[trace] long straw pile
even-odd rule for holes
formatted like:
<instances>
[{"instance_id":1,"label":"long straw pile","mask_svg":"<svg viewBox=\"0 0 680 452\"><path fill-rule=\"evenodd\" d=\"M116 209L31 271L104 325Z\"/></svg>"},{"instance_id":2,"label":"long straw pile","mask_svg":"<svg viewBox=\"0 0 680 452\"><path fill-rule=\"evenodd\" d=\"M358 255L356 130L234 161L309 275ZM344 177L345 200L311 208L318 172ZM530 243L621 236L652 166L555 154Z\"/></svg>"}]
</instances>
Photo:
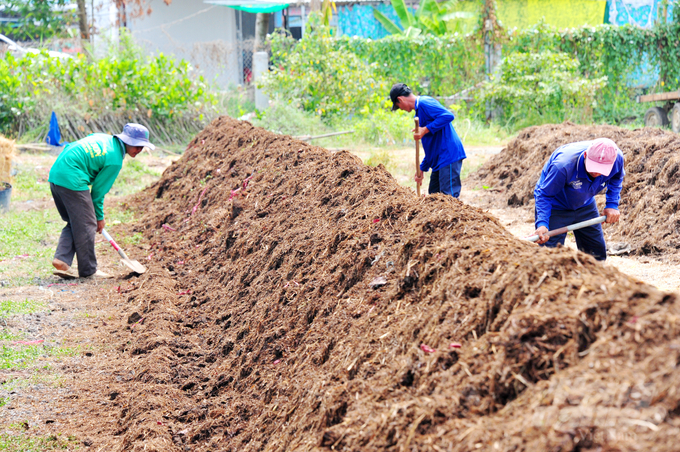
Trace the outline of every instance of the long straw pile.
<instances>
[{"instance_id":1,"label":"long straw pile","mask_svg":"<svg viewBox=\"0 0 680 452\"><path fill-rule=\"evenodd\" d=\"M0 183L5 182L10 183L12 182L10 174L12 160L14 156L14 141L6 139L6 138L0 135Z\"/></svg>"}]
</instances>

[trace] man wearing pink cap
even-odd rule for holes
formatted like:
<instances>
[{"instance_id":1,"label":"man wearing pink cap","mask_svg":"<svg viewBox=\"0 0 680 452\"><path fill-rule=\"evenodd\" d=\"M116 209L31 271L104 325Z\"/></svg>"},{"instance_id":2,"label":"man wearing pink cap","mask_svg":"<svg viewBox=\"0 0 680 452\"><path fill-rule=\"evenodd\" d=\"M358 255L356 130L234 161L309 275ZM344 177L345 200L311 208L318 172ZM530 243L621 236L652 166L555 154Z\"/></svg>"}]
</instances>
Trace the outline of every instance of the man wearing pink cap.
<instances>
[{"instance_id":1,"label":"man wearing pink cap","mask_svg":"<svg viewBox=\"0 0 680 452\"><path fill-rule=\"evenodd\" d=\"M594 196L606 188L606 202L604 212L607 224L618 222L620 215L618 208L623 180L625 174L623 153L611 139L600 138L593 141L576 142L562 146L553 153L544 167L534 190L536 235L540 236L537 243L550 247L564 244L566 233L551 238L546 235L547 231L595 218L600 215L598 211ZM593 255L597 260L606 260L606 247L601 225L599 224L574 231L577 246L580 251Z\"/></svg>"}]
</instances>

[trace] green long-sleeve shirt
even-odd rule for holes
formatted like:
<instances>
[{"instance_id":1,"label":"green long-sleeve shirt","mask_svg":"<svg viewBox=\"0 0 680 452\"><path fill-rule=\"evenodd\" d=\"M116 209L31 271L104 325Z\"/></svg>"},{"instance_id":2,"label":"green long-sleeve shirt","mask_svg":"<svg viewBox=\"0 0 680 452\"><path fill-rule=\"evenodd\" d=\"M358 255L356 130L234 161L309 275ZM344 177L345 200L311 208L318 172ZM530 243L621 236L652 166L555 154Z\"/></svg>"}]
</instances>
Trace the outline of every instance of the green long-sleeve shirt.
<instances>
[{"instance_id":1,"label":"green long-sleeve shirt","mask_svg":"<svg viewBox=\"0 0 680 452\"><path fill-rule=\"evenodd\" d=\"M104 196L108 193L120 172L125 154L125 148L122 142L116 137L105 134L92 134L68 145L60 154L51 169L49 175L49 182L74 191L86 191L91 185L91 195L97 220L104 220L103 204Z\"/></svg>"}]
</instances>

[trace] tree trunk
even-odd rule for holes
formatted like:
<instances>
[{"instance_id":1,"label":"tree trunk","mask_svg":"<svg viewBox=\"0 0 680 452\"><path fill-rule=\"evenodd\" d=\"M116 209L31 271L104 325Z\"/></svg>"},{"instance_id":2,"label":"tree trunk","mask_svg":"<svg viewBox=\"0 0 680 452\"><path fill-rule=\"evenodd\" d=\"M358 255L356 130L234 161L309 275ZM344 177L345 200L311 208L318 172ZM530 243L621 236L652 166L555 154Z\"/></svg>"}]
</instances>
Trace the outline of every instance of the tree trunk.
<instances>
[{"instance_id":1,"label":"tree trunk","mask_svg":"<svg viewBox=\"0 0 680 452\"><path fill-rule=\"evenodd\" d=\"M85 4L85 0L77 0L77 9L79 21L79 27L80 31L81 39L85 40L89 40L90 36L89 29L87 22L87 13Z\"/></svg>"},{"instance_id":2,"label":"tree trunk","mask_svg":"<svg viewBox=\"0 0 680 452\"><path fill-rule=\"evenodd\" d=\"M257 13L256 20L255 40L254 47L254 52L262 51L266 51L265 41L266 43L266 38L269 27L270 13Z\"/></svg>"}]
</instances>

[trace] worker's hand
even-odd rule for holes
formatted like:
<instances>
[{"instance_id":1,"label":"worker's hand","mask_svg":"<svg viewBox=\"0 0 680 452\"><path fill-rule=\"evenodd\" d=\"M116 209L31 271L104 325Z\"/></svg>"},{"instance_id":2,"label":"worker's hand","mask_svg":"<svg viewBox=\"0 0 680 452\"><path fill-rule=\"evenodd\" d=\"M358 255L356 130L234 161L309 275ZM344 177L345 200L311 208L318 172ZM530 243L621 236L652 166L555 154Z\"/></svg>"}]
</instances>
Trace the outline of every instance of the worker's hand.
<instances>
[{"instance_id":1,"label":"worker's hand","mask_svg":"<svg viewBox=\"0 0 680 452\"><path fill-rule=\"evenodd\" d=\"M101 232L105 227L105 220L98 220L97 223L97 233L101 233Z\"/></svg>"},{"instance_id":2,"label":"worker's hand","mask_svg":"<svg viewBox=\"0 0 680 452\"><path fill-rule=\"evenodd\" d=\"M424 174L423 171L418 168L416 171L414 179L415 180L417 184L422 184L424 178Z\"/></svg>"},{"instance_id":3,"label":"worker's hand","mask_svg":"<svg viewBox=\"0 0 680 452\"><path fill-rule=\"evenodd\" d=\"M618 222L620 217L620 213L619 210L612 208L605 208L604 210L604 214L607 217L605 222L608 223L614 223Z\"/></svg>"},{"instance_id":4,"label":"worker's hand","mask_svg":"<svg viewBox=\"0 0 680 452\"><path fill-rule=\"evenodd\" d=\"M419 140L425 135L428 133L429 133L429 129L426 127L420 127L418 133L414 128L413 131L414 135L413 136L415 141Z\"/></svg>"},{"instance_id":5,"label":"worker's hand","mask_svg":"<svg viewBox=\"0 0 680 452\"><path fill-rule=\"evenodd\" d=\"M550 231L544 226L540 226L542 227L537 228L533 235L539 235L539 240L535 243L542 244L548 241L550 237L546 234Z\"/></svg>"}]
</instances>

